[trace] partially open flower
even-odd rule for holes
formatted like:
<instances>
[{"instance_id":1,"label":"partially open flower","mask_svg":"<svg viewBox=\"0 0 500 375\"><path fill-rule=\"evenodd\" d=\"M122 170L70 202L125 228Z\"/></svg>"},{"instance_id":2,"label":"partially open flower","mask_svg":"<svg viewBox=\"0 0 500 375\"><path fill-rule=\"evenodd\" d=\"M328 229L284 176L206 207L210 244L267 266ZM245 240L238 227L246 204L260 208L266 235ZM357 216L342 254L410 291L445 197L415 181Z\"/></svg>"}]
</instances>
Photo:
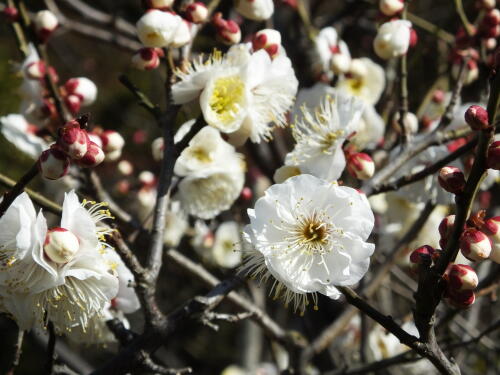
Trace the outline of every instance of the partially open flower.
<instances>
[{"instance_id":1,"label":"partially open flower","mask_svg":"<svg viewBox=\"0 0 500 375\"><path fill-rule=\"evenodd\" d=\"M58 129L58 134L57 143L66 154L70 157L74 159L79 159L83 157L87 151L87 145L89 141L88 135L86 130L80 128L80 124L76 120L72 120L64 125L64 126Z\"/></svg>"},{"instance_id":2,"label":"partially open flower","mask_svg":"<svg viewBox=\"0 0 500 375\"><path fill-rule=\"evenodd\" d=\"M56 16L51 11L47 10L43 10L36 13L35 17L33 22L38 36L42 42L46 41L53 31L57 28L59 24Z\"/></svg>"},{"instance_id":3,"label":"partially open flower","mask_svg":"<svg viewBox=\"0 0 500 375\"><path fill-rule=\"evenodd\" d=\"M372 159L368 154L364 153L353 153L347 156L347 169L350 174L354 177L363 180L369 179L373 176L375 169L375 165Z\"/></svg>"},{"instance_id":4,"label":"partially open flower","mask_svg":"<svg viewBox=\"0 0 500 375\"><path fill-rule=\"evenodd\" d=\"M465 113L465 120L470 127L474 130L481 130L489 128L489 123L488 112L482 107L478 105L471 105Z\"/></svg>"},{"instance_id":5,"label":"partially open flower","mask_svg":"<svg viewBox=\"0 0 500 375\"><path fill-rule=\"evenodd\" d=\"M222 223L217 229L215 233L214 243L212 249L212 257L216 264L224 268L233 268L237 266L241 263L242 256L241 247L241 241L240 234L241 230L236 222L231 221Z\"/></svg>"},{"instance_id":6,"label":"partially open flower","mask_svg":"<svg viewBox=\"0 0 500 375\"><path fill-rule=\"evenodd\" d=\"M440 169L438 179L440 186L447 191L454 194L458 194L462 193L465 187L465 178L463 172L459 168L451 166L447 166Z\"/></svg>"},{"instance_id":7,"label":"partially open flower","mask_svg":"<svg viewBox=\"0 0 500 375\"><path fill-rule=\"evenodd\" d=\"M235 0L234 6L235 10L246 18L256 21L262 21L266 20L270 18L274 12L274 5L273 0Z\"/></svg>"},{"instance_id":8,"label":"partially open flower","mask_svg":"<svg viewBox=\"0 0 500 375\"><path fill-rule=\"evenodd\" d=\"M226 20L222 18L222 13L218 12L213 17L212 21L216 29L218 39L225 44L230 45L236 44L240 42L241 38L241 32L240 28L237 23L232 20Z\"/></svg>"},{"instance_id":9,"label":"partially open flower","mask_svg":"<svg viewBox=\"0 0 500 375\"><path fill-rule=\"evenodd\" d=\"M447 274L448 276L449 287L455 290L455 291L472 290L476 288L478 284L478 277L476 273L473 268L467 265L459 264L454 264L450 266Z\"/></svg>"},{"instance_id":10,"label":"partially open flower","mask_svg":"<svg viewBox=\"0 0 500 375\"><path fill-rule=\"evenodd\" d=\"M171 45L175 37L178 28L182 20L180 17L174 14L153 9L143 15L136 24L138 37L143 44L147 47L157 47L162 48Z\"/></svg>"},{"instance_id":11,"label":"partially open flower","mask_svg":"<svg viewBox=\"0 0 500 375\"><path fill-rule=\"evenodd\" d=\"M53 180L60 178L64 176L68 173L70 162L70 160L66 154L57 147L51 147L51 148L42 152L38 161L38 166L42 176L48 179Z\"/></svg>"},{"instance_id":12,"label":"partially open flower","mask_svg":"<svg viewBox=\"0 0 500 375\"><path fill-rule=\"evenodd\" d=\"M78 160L78 164L83 167L91 168L96 166L100 164L105 159L105 155L103 151L95 142L89 141L87 151L82 158Z\"/></svg>"},{"instance_id":13,"label":"partially open flower","mask_svg":"<svg viewBox=\"0 0 500 375\"><path fill-rule=\"evenodd\" d=\"M404 20L396 20L385 23L381 26L373 43L374 49L378 56L383 59L388 59L404 55L408 50L410 42L410 36L411 22Z\"/></svg>"},{"instance_id":14,"label":"partially open flower","mask_svg":"<svg viewBox=\"0 0 500 375\"><path fill-rule=\"evenodd\" d=\"M71 78L65 83L64 87L68 94L72 94L78 96L81 100L81 104L84 106L88 106L94 103L97 97L97 86L89 79L85 77L80 77L76 78Z\"/></svg>"},{"instance_id":15,"label":"partially open flower","mask_svg":"<svg viewBox=\"0 0 500 375\"><path fill-rule=\"evenodd\" d=\"M49 230L47 233L44 244L44 252L53 262L63 264L69 262L77 253L80 247L78 239L75 235L66 229L58 227Z\"/></svg>"},{"instance_id":16,"label":"partially open flower","mask_svg":"<svg viewBox=\"0 0 500 375\"><path fill-rule=\"evenodd\" d=\"M272 58L276 56L279 50L281 43L281 36L280 32L272 29L264 29L257 32L254 36L252 40L252 47L255 52L260 49L264 49Z\"/></svg>"},{"instance_id":17,"label":"partially open flower","mask_svg":"<svg viewBox=\"0 0 500 375\"><path fill-rule=\"evenodd\" d=\"M489 258L492 248L491 242L487 236L483 232L473 228L465 229L460 238L460 248L464 256L468 259L475 261L479 261Z\"/></svg>"},{"instance_id":18,"label":"partially open flower","mask_svg":"<svg viewBox=\"0 0 500 375\"><path fill-rule=\"evenodd\" d=\"M190 4L186 7L185 14L185 18L191 22L198 24L202 23L206 21L208 17L208 10L205 4L201 2L195 2Z\"/></svg>"},{"instance_id":19,"label":"partially open flower","mask_svg":"<svg viewBox=\"0 0 500 375\"><path fill-rule=\"evenodd\" d=\"M137 69L144 70L152 70L157 68L160 64L160 59L157 52L155 48L150 48L146 47L141 49L136 53L132 57L131 61L133 66Z\"/></svg>"}]
</instances>

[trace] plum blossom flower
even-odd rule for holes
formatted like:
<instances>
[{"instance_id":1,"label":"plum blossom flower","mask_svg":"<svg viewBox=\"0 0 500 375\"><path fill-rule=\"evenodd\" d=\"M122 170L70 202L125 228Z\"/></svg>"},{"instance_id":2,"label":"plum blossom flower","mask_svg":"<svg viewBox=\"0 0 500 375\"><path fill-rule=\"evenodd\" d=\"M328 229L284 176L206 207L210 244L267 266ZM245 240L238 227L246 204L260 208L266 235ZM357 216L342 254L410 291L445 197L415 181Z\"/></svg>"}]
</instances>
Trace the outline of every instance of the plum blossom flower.
<instances>
[{"instance_id":1,"label":"plum blossom flower","mask_svg":"<svg viewBox=\"0 0 500 375\"><path fill-rule=\"evenodd\" d=\"M410 36L411 22L404 20L394 20L383 24L379 29L376 37L373 42L374 50L379 57L386 60L392 58L401 56L407 53L410 43Z\"/></svg>"},{"instance_id":2,"label":"plum blossom flower","mask_svg":"<svg viewBox=\"0 0 500 375\"><path fill-rule=\"evenodd\" d=\"M245 239L250 245L243 271L255 277L259 277L265 280L271 276L276 280L273 286L275 297L283 297L286 305L293 303L294 309L303 312L308 302L308 293L312 293L313 302L316 306L318 292L336 300L341 294L334 285L353 285L361 279L368 269L370 258L374 250L374 245L366 242L374 226L374 217L366 197L351 188L329 183L310 175L301 175L290 178L281 184L272 185L263 197L256 202L255 209L249 209L250 224L245 227L244 232Z\"/></svg>"},{"instance_id":3,"label":"plum blossom flower","mask_svg":"<svg viewBox=\"0 0 500 375\"><path fill-rule=\"evenodd\" d=\"M221 267L228 268L233 268L240 264L242 256L241 247L240 229L237 223L233 221L221 223L215 233L214 243L212 249L212 258L215 263Z\"/></svg>"},{"instance_id":4,"label":"plum blossom flower","mask_svg":"<svg viewBox=\"0 0 500 375\"><path fill-rule=\"evenodd\" d=\"M274 125L282 126L286 124L286 112L293 103L298 85L290 60L282 53L272 59L264 49L251 54L247 45L240 44L232 47L224 57L217 51L205 61L201 58L193 63L186 71L176 71L181 81L172 86L172 94L175 104L183 104L198 100L206 123L225 133L239 133L240 138L244 140L249 137L254 142L259 142L263 139L269 139Z\"/></svg>"},{"instance_id":5,"label":"plum blossom flower","mask_svg":"<svg viewBox=\"0 0 500 375\"><path fill-rule=\"evenodd\" d=\"M293 135L297 143L292 151L287 155L285 164L299 167L302 173L308 173L327 180L335 180L340 177L346 165L344 153L342 146L347 137L356 131L363 109L363 104L359 99L335 92L330 95L324 96L319 107L316 107L313 113L304 108L302 119L293 126Z\"/></svg>"},{"instance_id":6,"label":"plum blossom flower","mask_svg":"<svg viewBox=\"0 0 500 375\"><path fill-rule=\"evenodd\" d=\"M85 331L93 317L101 312L108 302L117 295L119 281L117 277L110 272L110 268L103 256L103 252L110 248L103 237L110 233L110 229L99 224L101 220L111 217L109 211L102 209L103 205L89 202L80 203L75 193L71 191L65 195L60 226L49 230L41 212L36 215L33 205L27 194L23 193L18 197L0 220L0 255L1 263L0 292L5 310L12 315L22 329L29 329L34 326L45 326L48 321L52 322L57 332L62 333L77 327Z\"/></svg>"},{"instance_id":7,"label":"plum blossom flower","mask_svg":"<svg viewBox=\"0 0 500 375\"><path fill-rule=\"evenodd\" d=\"M332 27L326 27L321 30L315 40L314 47L315 61L318 61L320 68L323 72L330 73L329 76L332 76L331 71L337 74L344 74L349 68L351 58L348 46L344 41L339 39L336 29Z\"/></svg>"},{"instance_id":8,"label":"plum blossom flower","mask_svg":"<svg viewBox=\"0 0 500 375\"><path fill-rule=\"evenodd\" d=\"M179 28L182 22L182 18L174 14L155 9L153 9L143 15L136 24L138 37L143 44L147 47L156 47L161 48L166 47L174 43Z\"/></svg>"},{"instance_id":9,"label":"plum blossom flower","mask_svg":"<svg viewBox=\"0 0 500 375\"><path fill-rule=\"evenodd\" d=\"M18 149L32 158L37 159L44 150L48 148L48 144L41 138L34 134L35 127L29 124L26 120L23 115L17 114L8 114L10 115L0 117L0 130L3 136Z\"/></svg>"}]
</instances>

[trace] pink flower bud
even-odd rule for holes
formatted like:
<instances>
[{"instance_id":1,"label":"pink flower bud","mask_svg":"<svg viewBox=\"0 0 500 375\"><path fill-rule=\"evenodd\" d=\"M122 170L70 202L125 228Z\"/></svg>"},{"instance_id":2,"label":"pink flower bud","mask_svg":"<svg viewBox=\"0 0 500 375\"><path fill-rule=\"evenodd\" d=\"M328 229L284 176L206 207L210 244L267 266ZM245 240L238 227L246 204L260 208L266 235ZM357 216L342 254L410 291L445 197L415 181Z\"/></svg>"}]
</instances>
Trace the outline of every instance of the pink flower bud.
<instances>
[{"instance_id":1,"label":"pink flower bud","mask_svg":"<svg viewBox=\"0 0 500 375\"><path fill-rule=\"evenodd\" d=\"M59 115L57 115L57 111L54 103L52 99L44 98L41 105L40 110L42 116L50 118L55 118Z\"/></svg>"},{"instance_id":2,"label":"pink flower bud","mask_svg":"<svg viewBox=\"0 0 500 375\"><path fill-rule=\"evenodd\" d=\"M100 137L100 133L93 131L91 132L87 132L89 139L89 140L93 142L102 149L102 141Z\"/></svg>"},{"instance_id":3,"label":"pink flower bud","mask_svg":"<svg viewBox=\"0 0 500 375\"><path fill-rule=\"evenodd\" d=\"M4 15L10 23L11 22L17 22L19 19L19 13L16 7L7 7L9 6L5 7L3 11Z\"/></svg>"},{"instance_id":4,"label":"pink flower bud","mask_svg":"<svg viewBox=\"0 0 500 375\"><path fill-rule=\"evenodd\" d=\"M244 187L241 192L240 196L241 200L242 200L247 202L251 200L253 196L253 194L252 190L248 187Z\"/></svg>"},{"instance_id":5,"label":"pink flower bud","mask_svg":"<svg viewBox=\"0 0 500 375\"><path fill-rule=\"evenodd\" d=\"M83 77L78 78L71 78L65 83L64 87L68 94L73 94L79 96L81 100L83 106L87 106L92 104L96 100L97 94L97 87L90 79Z\"/></svg>"},{"instance_id":6,"label":"pink flower bud","mask_svg":"<svg viewBox=\"0 0 500 375\"><path fill-rule=\"evenodd\" d=\"M27 65L25 69L25 72L28 78L32 79L39 80L43 78L46 72L45 62L41 61L37 61Z\"/></svg>"},{"instance_id":7,"label":"pink flower bud","mask_svg":"<svg viewBox=\"0 0 500 375\"><path fill-rule=\"evenodd\" d=\"M491 168L496 170L500 170L500 141L495 141L489 146L487 154L487 164L488 168Z\"/></svg>"},{"instance_id":8,"label":"pink flower bud","mask_svg":"<svg viewBox=\"0 0 500 375\"><path fill-rule=\"evenodd\" d=\"M66 175L68 173L70 162L70 160L66 154L62 151L56 147L51 147L50 149L43 151L38 160L38 167L43 177L51 180L55 180Z\"/></svg>"},{"instance_id":9,"label":"pink flower bud","mask_svg":"<svg viewBox=\"0 0 500 375\"><path fill-rule=\"evenodd\" d=\"M228 45L236 44L240 42L241 38L241 32L239 27L237 23L231 20L226 20L222 18L222 13L218 12L213 16L212 21L216 29L217 35L221 42Z\"/></svg>"},{"instance_id":10,"label":"pink flower bud","mask_svg":"<svg viewBox=\"0 0 500 375\"><path fill-rule=\"evenodd\" d=\"M442 90L438 89L433 92L432 99L433 102L439 104L443 103L443 102L445 98L445 92Z\"/></svg>"},{"instance_id":11,"label":"pink flower bud","mask_svg":"<svg viewBox=\"0 0 500 375\"><path fill-rule=\"evenodd\" d=\"M399 13L403 10L404 6L404 1L402 0L380 0L379 3L379 8L381 12L385 15L390 17L395 15Z\"/></svg>"},{"instance_id":12,"label":"pink flower bud","mask_svg":"<svg viewBox=\"0 0 500 375\"><path fill-rule=\"evenodd\" d=\"M488 112L482 107L478 105L471 105L465 113L465 120L470 127L474 130L480 130L488 128L489 126Z\"/></svg>"},{"instance_id":13,"label":"pink flower bud","mask_svg":"<svg viewBox=\"0 0 500 375\"><path fill-rule=\"evenodd\" d=\"M412 48L416 46L418 42L418 35L417 31L413 28L411 28L410 31L410 38L409 47Z\"/></svg>"},{"instance_id":14,"label":"pink flower bud","mask_svg":"<svg viewBox=\"0 0 500 375\"><path fill-rule=\"evenodd\" d=\"M476 273L473 268L467 265L459 264L454 264L449 267L448 275L449 287L457 291L472 290L476 288L478 284L478 277Z\"/></svg>"},{"instance_id":15,"label":"pink flower bud","mask_svg":"<svg viewBox=\"0 0 500 375\"><path fill-rule=\"evenodd\" d=\"M129 193L130 191L130 183L128 180L124 179L116 183L115 188L114 187L115 192L121 195L125 195Z\"/></svg>"},{"instance_id":16,"label":"pink flower bud","mask_svg":"<svg viewBox=\"0 0 500 375\"><path fill-rule=\"evenodd\" d=\"M43 249L46 256L52 261L59 264L65 264L74 258L79 249L80 245L78 238L71 232L63 228L57 227L49 230L46 235Z\"/></svg>"},{"instance_id":17,"label":"pink flower bud","mask_svg":"<svg viewBox=\"0 0 500 375\"><path fill-rule=\"evenodd\" d=\"M279 48L281 44L281 36L279 32L275 30L271 29L265 29L257 32L254 36L252 40L252 47L254 51L258 50L263 49L269 54L272 59L278 54Z\"/></svg>"},{"instance_id":18,"label":"pink flower bud","mask_svg":"<svg viewBox=\"0 0 500 375\"><path fill-rule=\"evenodd\" d=\"M461 309L465 309L472 305L475 301L475 295L472 290L456 291L452 291L448 290L445 297L446 302L453 307Z\"/></svg>"},{"instance_id":19,"label":"pink flower bud","mask_svg":"<svg viewBox=\"0 0 500 375\"><path fill-rule=\"evenodd\" d=\"M33 22L38 36L42 42L45 42L52 33L58 26L58 22L57 18L53 13L48 10L43 10L36 13L35 17Z\"/></svg>"},{"instance_id":20,"label":"pink flower bud","mask_svg":"<svg viewBox=\"0 0 500 375\"><path fill-rule=\"evenodd\" d=\"M78 164L82 167L92 168L98 165L104 161L105 155L101 148L95 143L91 141L89 141L86 154L82 158L78 160Z\"/></svg>"},{"instance_id":21,"label":"pink flower bud","mask_svg":"<svg viewBox=\"0 0 500 375\"><path fill-rule=\"evenodd\" d=\"M436 250L432 247L428 245L424 245L412 251L410 255L410 262L416 264L430 264L432 261L432 256L435 251Z\"/></svg>"},{"instance_id":22,"label":"pink flower bud","mask_svg":"<svg viewBox=\"0 0 500 375\"><path fill-rule=\"evenodd\" d=\"M157 68L160 64L160 59L157 53L155 48L150 48L146 47L141 49L136 53L132 57L132 64L136 69L143 70L152 70Z\"/></svg>"},{"instance_id":23,"label":"pink flower bud","mask_svg":"<svg viewBox=\"0 0 500 375\"><path fill-rule=\"evenodd\" d=\"M363 180L371 178L373 175L375 170L375 166L373 161L369 155L365 153L351 153L347 158L347 168L349 173L354 177Z\"/></svg>"},{"instance_id":24,"label":"pink flower bud","mask_svg":"<svg viewBox=\"0 0 500 375\"><path fill-rule=\"evenodd\" d=\"M463 172L459 168L451 166L448 166L441 168L439 172L438 181L442 188L449 192L454 194L458 194L462 193L465 186L465 178Z\"/></svg>"},{"instance_id":25,"label":"pink flower bud","mask_svg":"<svg viewBox=\"0 0 500 375\"><path fill-rule=\"evenodd\" d=\"M449 215L442 220L438 228L440 235L442 239L448 239L453 229L453 228L455 221L455 215Z\"/></svg>"},{"instance_id":26,"label":"pink flower bud","mask_svg":"<svg viewBox=\"0 0 500 375\"><path fill-rule=\"evenodd\" d=\"M473 228L465 229L460 238L460 248L464 256L468 259L472 261L478 261L483 260L489 257L492 249L491 243L488 237L483 232Z\"/></svg>"},{"instance_id":27,"label":"pink flower bud","mask_svg":"<svg viewBox=\"0 0 500 375\"><path fill-rule=\"evenodd\" d=\"M117 160L120 156L125 143L125 141L121 135L117 132L113 130L107 130L99 134L102 142L102 148L106 155L106 160L109 161Z\"/></svg>"},{"instance_id":28,"label":"pink flower bud","mask_svg":"<svg viewBox=\"0 0 500 375\"><path fill-rule=\"evenodd\" d=\"M68 109L73 115L77 114L80 110L81 106L81 100L79 96L74 95L70 94L71 95L67 95L64 99L65 104Z\"/></svg>"},{"instance_id":29,"label":"pink flower bud","mask_svg":"<svg viewBox=\"0 0 500 375\"><path fill-rule=\"evenodd\" d=\"M58 136L57 143L66 154L73 159L79 159L83 157L87 151L87 145L89 141L89 138L86 130L80 128L80 124L76 120L72 120L66 124L58 130Z\"/></svg>"},{"instance_id":30,"label":"pink flower bud","mask_svg":"<svg viewBox=\"0 0 500 375\"><path fill-rule=\"evenodd\" d=\"M185 18L191 22L198 24L202 23L206 21L208 17L208 10L204 3L199 2L195 2L188 5L185 11Z\"/></svg>"},{"instance_id":31,"label":"pink flower bud","mask_svg":"<svg viewBox=\"0 0 500 375\"><path fill-rule=\"evenodd\" d=\"M490 254L489 258L493 261L500 264L500 215L492 218L487 219L481 229L487 235L490 240L492 244L492 250Z\"/></svg>"},{"instance_id":32,"label":"pink flower bud","mask_svg":"<svg viewBox=\"0 0 500 375\"><path fill-rule=\"evenodd\" d=\"M152 172L148 171L144 171L139 174L138 178L141 184L147 187L150 187L155 185L156 181L155 175Z\"/></svg>"},{"instance_id":33,"label":"pink flower bud","mask_svg":"<svg viewBox=\"0 0 500 375\"><path fill-rule=\"evenodd\" d=\"M153 9L168 10L172 5L174 1L175 0L143 0L142 2L144 7L148 9Z\"/></svg>"}]
</instances>

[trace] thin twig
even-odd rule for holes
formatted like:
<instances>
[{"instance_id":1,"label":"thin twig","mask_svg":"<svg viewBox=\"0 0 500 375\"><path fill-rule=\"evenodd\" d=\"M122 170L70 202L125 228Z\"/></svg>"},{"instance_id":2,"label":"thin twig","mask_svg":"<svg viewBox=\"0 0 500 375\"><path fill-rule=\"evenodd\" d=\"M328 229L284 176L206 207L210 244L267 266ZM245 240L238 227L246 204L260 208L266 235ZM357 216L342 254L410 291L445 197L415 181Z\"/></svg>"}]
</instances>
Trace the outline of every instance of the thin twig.
<instances>
[{"instance_id":1,"label":"thin twig","mask_svg":"<svg viewBox=\"0 0 500 375\"><path fill-rule=\"evenodd\" d=\"M3 199L0 203L0 217L2 217L10 206L18 196L22 193L24 189L34 177L36 177L39 172L37 162L31 166L31 167L12 188L11 190L4 194Z\"/></svg>"},{"instance_id":2,"label":"thin twig","mask_svg":"<svg viewBox=\"0 0 500 375\"><path fill-rule=\"evenodd\" d=\"M49 321L47 325L47 330L49 335L49 339L47 345L47 358L44 371L44 374L48 375L52 374L56 356L55 350L56 342L56 335L53 323Z\"/></svg>"}]
</instances>

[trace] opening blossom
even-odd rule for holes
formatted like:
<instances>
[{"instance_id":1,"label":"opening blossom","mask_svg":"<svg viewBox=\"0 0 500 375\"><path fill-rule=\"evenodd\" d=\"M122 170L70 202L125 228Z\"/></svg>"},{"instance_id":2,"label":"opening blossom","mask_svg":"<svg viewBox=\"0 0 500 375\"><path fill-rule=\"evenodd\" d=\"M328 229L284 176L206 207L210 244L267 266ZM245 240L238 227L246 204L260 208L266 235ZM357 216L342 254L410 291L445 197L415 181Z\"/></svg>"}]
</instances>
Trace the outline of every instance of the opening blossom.
<instances>
[{"instance_id":1,"label":"opening blossom","mask_svg":"<svg viewBox=\"0 0 500 375\"><path fill-rule=\"evenodd\" d=\"M373 42L374 50L379 57L386 60L392 58L402 56L407 53L410 43L410 38L411 22L404 20L395 20L383 24L379 29L376 37Z\"/></svg>"},{"instance_id":2,"label":"opening blossom","mask_svg":"<svg viewBox=\"0 0 500 375\"><path fill-rule=\"evenodd\" d=\"M184 104L198 100L206 123L225 133L231 133L232 136L237 135L244 140L249 137L254 142L259 142L263 139L269 139L274 125L284 126L286 122L285 114L292 105L297 91L298 83L289 58L282 53L272 59L264 49L251 53L248 46L241 44L232 47L224 57L217 50L205 61L201 58L193 63L185 72L177 71L180 81L172 86L172 95L175 104Z\"/></svg>"},{"instance_id":3,"label":"opening blossom","mask_svg":"<svg viewBox=\"0 0 500 375\"><path fill-rule=\"evenodd\" d=\"M312 293L313 303L317 301L316 293L321 293L333 299L339 298L340 294L334 285L353 285L361 279L368 269L370 258L374 250L374 245L366 242L374 226L374 217L367 199L364 195L351 188L330 183L309 175L301 175L290 178L282 184L272 185L256 203L254 209L249 209L250 224L244 228L244 238L251 245L243 270L254 277L259 277L265 280L271 276L275 279L274 288L275 298L282 297L287 305L291 302L295 309L303 313L308 302L308 293Z\"/></svg>"},{"instance_id":4,"label":"opening blossom","mask_svg":"<svg viewBox=\"0 0 500 375\"><path fill-rule=\"evenodd\" d=\"M76 328L86 331L91 319L102 313L106 305L118 294L119 282L103 255L106 251L114 251L105 241L104 236L110 233L111 229L98 225L100 221L110 217L109 211L101 209L104 205L87 202L80 203L75 192L71 191L65 195L62 216L59 227L48 230L46 221L41 211L37 215L31 201L26 193L20 194L0 220L0 299L3 310L13 316L21 329L27 330L34 326L43 327L50 321L58 333L68 332Z\"/></svg>"}]
</instances>

